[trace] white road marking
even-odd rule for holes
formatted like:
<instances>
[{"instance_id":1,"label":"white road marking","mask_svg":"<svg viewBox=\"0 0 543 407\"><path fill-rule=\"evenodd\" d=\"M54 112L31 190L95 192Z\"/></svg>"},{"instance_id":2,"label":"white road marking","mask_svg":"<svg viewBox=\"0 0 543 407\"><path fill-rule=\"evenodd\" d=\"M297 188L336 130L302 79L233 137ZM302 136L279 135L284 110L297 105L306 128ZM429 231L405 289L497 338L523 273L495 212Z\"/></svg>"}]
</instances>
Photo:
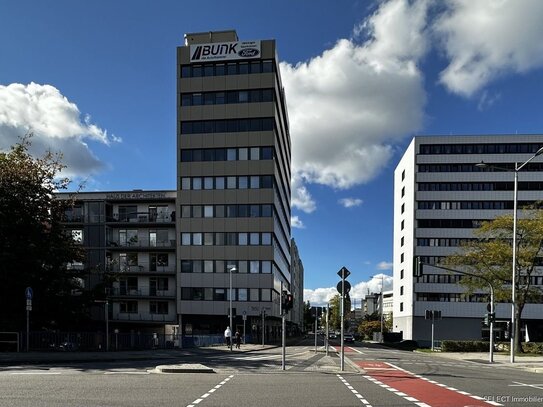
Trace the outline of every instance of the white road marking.
<instances>
[{"instance_id":1,"label":"white road marking","mask_svg":"<svg viewBox=\"0 0 543 407\"><path fill-rule=\"evenodd\" d=\"M206 398L208 397L214 392L225 384L235 376L231 375L225 379L217 385L215 386L206 393L201 396L197 399L192 402L191 404L187 405L187 407L193 407L198 404Z\"/></svg>"},{"instance_id":2,"label":"white road marking","mask_svg":"<svg viewBox=\"0 0 543 407\"><path fill-rule=\"evenodd\" d=\"M338 374L336 375L346 386L364 405L368 407L372 407L370 403L361 395L358 393L359 392L352 387L341 375Z\"/></svg>"}]
</instances>

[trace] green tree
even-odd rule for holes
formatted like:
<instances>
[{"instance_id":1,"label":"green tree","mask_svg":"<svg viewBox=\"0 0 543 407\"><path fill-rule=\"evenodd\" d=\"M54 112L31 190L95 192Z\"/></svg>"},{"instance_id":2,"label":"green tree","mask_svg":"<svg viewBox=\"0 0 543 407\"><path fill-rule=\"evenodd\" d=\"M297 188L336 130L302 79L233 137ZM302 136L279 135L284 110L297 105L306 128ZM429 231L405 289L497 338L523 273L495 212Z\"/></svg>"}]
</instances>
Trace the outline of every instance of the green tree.
<instances>
[{"instance_id":1,"label":"green tree","mask_svg":"<svg viewBox=\"0 0 543 407\"><path fill-rule=\"evenodd\" d=\"M373 333L376 332L380 332L381 326L381 325L380 321L376 320L366 320L361 323L360 324L357 329L359 334L364 338L367 339L372 339L373 337Z\"/></svg>"},{"instance_id":2,"label":"green tree","mask_svg":"<svg viewBox=\"0 0 543 407\"><path fill-rule=\"evenodd\" d=\"M442 261L444 265L486 278L494 287L496 301L506 301L511 302L512 252L513 220L512 216L500 216L493 220L482 223L481 227L473 231L476 239L461 246L461 250ZM520 326L519 322L526 303L533 302L540 303L542 299L542 291L537 287L533 287L531 278L542 255L543 237L543 211L534 206L525 209L517 221L516 261L515 274L515 327L513 327L515 334L515 351L521 350ZM461 284L467 287L469 292L479 289L488 290L488 283L482 279L465 275L461 280Z\"/></svg>"},{"instance_id":3,"label":"green tree","mask_svg":"<svg viewBox=\"0 0 543 407\"><path fill-rule=\"evenodd\" d=\"M71 291L78 288L77 275L67 269L67 263L82 260L82 252L72 239L71 235L67 235L60 221L66 205L72 202L62 202L54 198L54 192L65 189L70 181L66 178L57 178L63 168L59 154L48 153L40 158L34 158L29 154L30 136L26 136L8 152L0 152L0 310L0 325L3 330L13 329L20 330L25 326L25 287L32 287L34 294L31 316L31 329L67 327L81 320L83 296L73 296Z\"/></svg>"},{"instance_id":4,"label":"green tree","mask_svg":"<svg viewBox=\"0 0 543 407\"><path fill-rule=\"evenodd\" d=\"M314 319L311 315L311 306L309 301L304 302L303 313L303 320L304 330L306 331L310 331L314 323Z\"/></svg>"},{"instance_id":5,"label":"green tree","mask_svg":"<svg viewBox=\"0 0 543 407\"><path fill-rule=\"evenodd\" d=\"M341 297L338 293L329 301L330 305L330 309L329 324L330 330L339 330L341 327ZM344 311L344 323L345 329L349 329L349 323L348 319L350 312L351 306L351 302L350 297L345 298Z\"/></svg>"}]
</instances>

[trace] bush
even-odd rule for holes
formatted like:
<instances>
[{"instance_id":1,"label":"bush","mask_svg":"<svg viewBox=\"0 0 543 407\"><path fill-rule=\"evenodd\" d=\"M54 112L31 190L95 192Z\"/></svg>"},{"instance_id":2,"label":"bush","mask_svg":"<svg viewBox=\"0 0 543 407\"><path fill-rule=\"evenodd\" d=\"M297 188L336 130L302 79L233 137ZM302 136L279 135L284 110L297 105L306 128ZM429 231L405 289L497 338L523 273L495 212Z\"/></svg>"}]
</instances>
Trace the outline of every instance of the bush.
<instances>
[{"instance_id":1,"label":"bush","mask_svg":"<svg viewBox=\"0 0 543 407\"><path fill-rule=\"evenodd\" d=\"M539 354L543 354L543 343L541 342L523 342L522 345L523 352L528 353Z\"/></svg>"},{"instance_id":2,"label":"bush","mask_svg":"<svg viewBox=\"0 0 543 407\"><path fill-rule=\"evenodd\" d=\"M441 350L444 352L483 352L489 350L489 342L481 341L463 341L445 340L441 342Z\"/></svg>"}]
</instances>

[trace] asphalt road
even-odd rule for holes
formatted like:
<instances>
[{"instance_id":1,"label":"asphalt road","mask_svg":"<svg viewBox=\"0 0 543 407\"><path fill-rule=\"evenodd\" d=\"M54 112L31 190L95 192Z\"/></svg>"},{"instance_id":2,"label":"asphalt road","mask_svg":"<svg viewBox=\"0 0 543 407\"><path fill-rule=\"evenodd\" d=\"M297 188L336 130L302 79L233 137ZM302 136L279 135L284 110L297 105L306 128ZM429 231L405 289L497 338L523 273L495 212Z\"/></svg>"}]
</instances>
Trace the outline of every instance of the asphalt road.
<instances>
[{"instance_id":1,"label":"asphalt road","mask_svg":"<svg viewBox=\"0 0 543 407\"><path fill-rule=\"evenodd\" d=\"M200 363L213 368L215 373L200 373L157 374L150 371L158 363L151 361L134 361L87 363L42 366L34 365L0 367L0 406L18 407L27 406L37 407L78 406L84 407L177 406L209 407L215 406L256 407L302 406L314 407L381 406L430 406L449 407L502 405L507 406L543 406L543 377L539 374L527 372L512 368L439 358L431 355L356 345L346 347L346 372L339 371L339 357L332 351L328 357L322 352L314 353L314 342L310 341L288 348L286 370L281 370L281 348L257 350L243 353L228 352L223 349L204 349L188 352L182 356L183 363Z\"/></svg>"}]
</instances>

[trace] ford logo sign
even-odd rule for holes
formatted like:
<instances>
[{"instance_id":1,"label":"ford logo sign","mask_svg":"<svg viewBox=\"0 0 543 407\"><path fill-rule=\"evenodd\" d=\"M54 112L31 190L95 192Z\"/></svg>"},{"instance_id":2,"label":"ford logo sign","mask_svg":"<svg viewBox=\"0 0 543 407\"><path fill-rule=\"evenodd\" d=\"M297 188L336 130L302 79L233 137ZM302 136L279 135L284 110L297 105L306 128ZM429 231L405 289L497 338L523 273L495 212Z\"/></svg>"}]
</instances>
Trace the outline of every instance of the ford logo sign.
<instances>
[{"instance_id":1,"label":"ford logo sign","mask_svg":"<svg viewBox=\"0 0 543 407\"><path fill-rule=\"evenodd\" d=\"M247 49L243 49L237 53L241 57L254 57L258 55L259 54L259 50L254 48L245 48Z\"/></svg>"}]
</instances>

